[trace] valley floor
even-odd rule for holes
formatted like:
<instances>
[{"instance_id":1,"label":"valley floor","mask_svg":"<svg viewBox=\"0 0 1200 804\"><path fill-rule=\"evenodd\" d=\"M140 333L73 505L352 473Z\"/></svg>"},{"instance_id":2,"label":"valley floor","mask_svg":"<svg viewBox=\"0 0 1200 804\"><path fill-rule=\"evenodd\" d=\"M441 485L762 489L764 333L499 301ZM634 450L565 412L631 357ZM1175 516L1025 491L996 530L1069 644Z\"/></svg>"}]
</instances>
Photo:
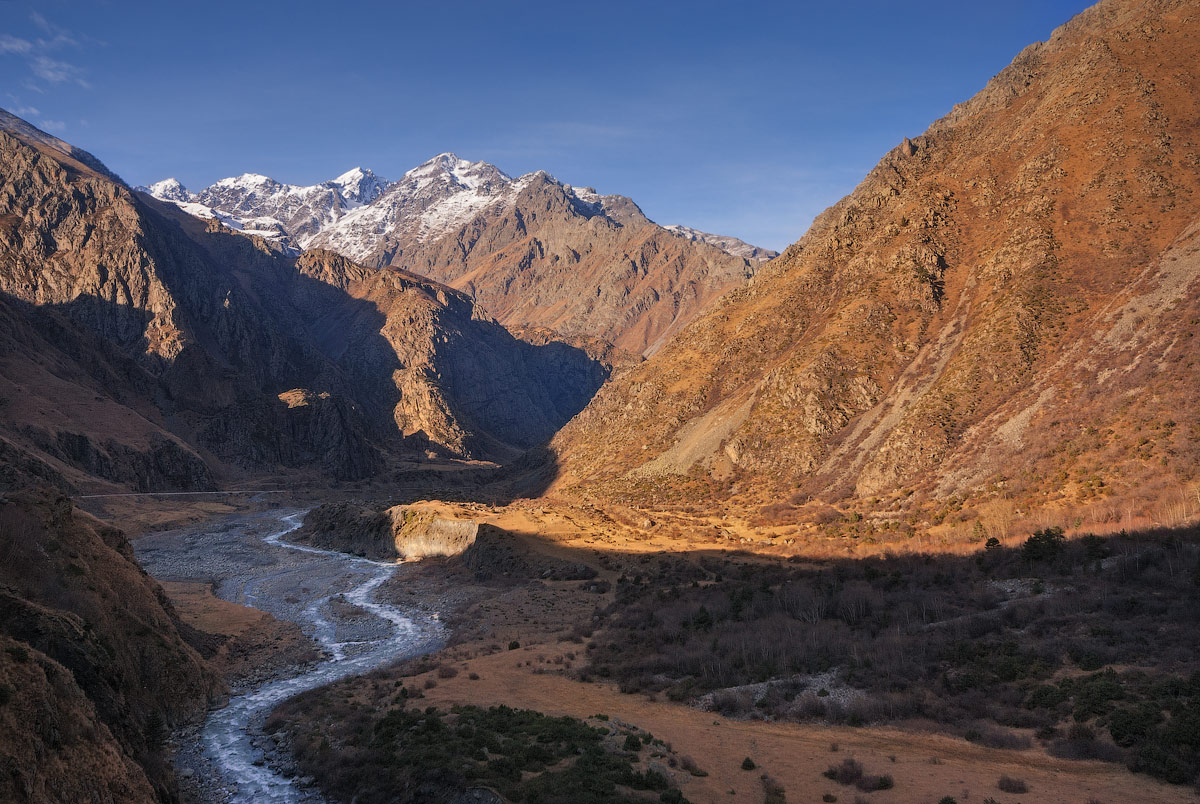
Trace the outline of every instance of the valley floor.
<instances>
[{"instance_id":1,"label":"valley floor","mask_svg":"<svg viewBox=\"0 0 1200 804\"><path fill-rule=\"evenodd\" d=\"M604 639L604 631L593 632L600 611L617 601L618 587L641 568L650 573L650 557L696 550L698 542L672 535L631 511L615 514L588 507L526 502L499 508L474 504L423 503L449 516L470 517L503 529L504 537L471 560L433 560L407 565L380 591L399 605L436 613L449 628L450 644L434 654L336 683L336 703L315 692L277 710L275 728L294 734L320 732L337 713L378 716L394 704L399 686L424 697L417 706L506 706L583 719L599 716L649 732L669 745L671 767L657 764L691 802L762 801L764 773L780 785L791 802L841 801L936 802L949 795L958 801L1033 802L1197 802L1195 788L1166 784L1113 763L1071 760L1051 756L1040 745L1020 750L992 748L934 732L935 723L912 721L912 728L835 726L728 717L651 692L624 693L616 683L579 673L588 663L586 642ZM235 678L249 665L268 666L305 656L293 627L212 597L206 578L175 579L165 587L186 622L203 631L224 631L228 640L215 656ZM865 794L824 777L823 772L849 758L860 761L868 774L892 776L894 788ZM1018 795L998 790L1000 777L1023 780L1029 792ZM779 557L740 553L739 561L780 564ZM591 570L582 580L569 571L584 565ZM758 766L750 772L741 768L747 756ZM708 551L716 560L733 560L718 550ZM698 765L704 776L683 770ZM302 756L295 772L306 773Z\"/></svg>"}]
</instances>

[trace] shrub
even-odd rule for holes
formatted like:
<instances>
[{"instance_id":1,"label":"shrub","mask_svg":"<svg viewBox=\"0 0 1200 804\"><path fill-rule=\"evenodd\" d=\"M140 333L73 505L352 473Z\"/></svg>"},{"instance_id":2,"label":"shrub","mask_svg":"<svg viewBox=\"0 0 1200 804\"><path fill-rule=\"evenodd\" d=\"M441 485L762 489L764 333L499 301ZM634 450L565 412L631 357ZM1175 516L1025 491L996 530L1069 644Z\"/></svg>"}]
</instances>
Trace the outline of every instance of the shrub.
<instances>
[{"instance_id":1,"label":"shrub","mask_svg":"<svg viewBox=\"0 0 1200 804\"><path fill-rule=\"evenodd\" d=\"M764 794L764 804L786 804L785 790L779 783L765 773L761 778Z\"/></svg>"},{"instance_id":2,"label":"shrub","mask_svg":"<svg viewBox=\"0 0 1200 804\"><path fill-rule=\"evenodd\" d=\"M508 650L515 650L520 648L520 644L518 640L512 640L508 645Z\"/></svg>"},{"instance_id":3,"label":"shrub","mask_svg":"<svg viewBox=\"0 0 1200 804\"><path fill-rule=\"evenodd\" d=\"M1062 527L1050 527L1045 529L1037 531L1027 539L1022 548L1022 554L1025 559L1031 561L1050 561L1059 556L1063 550L1065 541L1065 535Z\"/></svg>"},{"instance_id":4,"label":"shrub","mask_svg":"<svg viewBox=\"0 0 1200 804\"><path fill-rule=\"evenodd\" d=\"M625 751L632 752L639 752L642 747L642 741L634 734L628 734L625 739L623 747Z\"/></svg>"},{"instance_id":5,"label":"shrub","mask_svg":"<svg viewBox=\"0 0 1200 804\"><path fill-rule=\"evenodd\" d=\"M721 691L713 694L712 699L713 709L723 716L732 717L743 715L753 709L751 697L745 693L729 691Z\"/></svg>"},{"instance_id":6,"label":"shrub","mask_svg":"<svg viewBox=\"0 0 1200 804\"><path fill-rule=\"evenodd\" d=\"M997 783L997 788L1006 793L1022 794L1028 792L1028 786L1023 780L1007 776L1001 776Z\"/></svg>"},{"instance_id":7,"label":"shrub","mask_svg":"<svg viewBox=\"0 0 1200 804\"><path fill-rule=\"evenodd\" d=\"M848 785L856 783L863 775L863 767L860 762L852 758L848 758L838 765L830 766L828 770L823 773L825 777L844 785Z\"/></svg>"},{"instance_id":8,"label":"shrub","mask_svg":"<svg viewBox=\"0 0 1200 804\"><path fill-rule=\"evenodd\" d=\"M871 792L881 790L888 790L894 788L894 778L890 775L885 774L877 776L865 775L859 779L855 784L857 788L866 792Z\"/></svg>"},{"instance_id":9,"label":"shrub","mask_svg":"<svg viewBox=\"0 0 1200 804\"><path fill-rule=\"evenodd\" d=\"M458 674L458 670L452 666L446 665L441 665L437 670L437 677L444 679L448 679L456 677Z\"/></svg>"},{"instance_id":10,"label":"shrub","mask_svg":"<svg viewBox=\"0 0 1200 804\"><path fill-rule=\"evenodd\" d=\"M756 769L756 764L750 757L746 757L741 764L742 770L747 771L751 771Z\"/></svg>"}]
</instances>

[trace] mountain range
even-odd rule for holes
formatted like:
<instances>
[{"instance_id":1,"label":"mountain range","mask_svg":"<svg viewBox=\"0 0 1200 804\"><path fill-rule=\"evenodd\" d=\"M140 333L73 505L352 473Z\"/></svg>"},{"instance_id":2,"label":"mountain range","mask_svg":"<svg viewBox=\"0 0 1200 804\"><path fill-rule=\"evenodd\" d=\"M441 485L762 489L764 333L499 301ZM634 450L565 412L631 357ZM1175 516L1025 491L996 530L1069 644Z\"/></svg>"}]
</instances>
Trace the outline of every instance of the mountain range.
<instances>
[{"instance_id":1,"label":"mountain range","mask_svg":"<svg viewBox=\"0 0 1200 804\"><path fill-rule=\"evenodd\" d=\"M93 156L0 109L0 766L0 800L177 801L163 738L227 694L210 663L221 639L184 624L161 588L138 565L125 535L76 508L68 493L227 489L249 479L321 489L372 480L400 496L415 473L476 498L470 516L490 517L471 562L407 575L408 591L493 578L482 607L445 621L486 647L427 664L429 691L475 661L542 647L487 625L528 625L543 600L546 646L591 640L585 648L528 671L587 703L605 684L652 692L656 712L692 695L704 673L715 711L698 714L706 735L744 701L746 735L767 710L830 698L847 724L909 723L944 708L976 750L1029 751L1035 737L1065 760L1145 739L1130 767L1190 785L1200 764L1194 644L1196 584L1194 522L1200 499L1200 18L1188 0L1104 0L1024 50L974 97L887 152L860 183L779 256L732 238L652 222L631 199L441 154L390 182L361 167L311 187L246 173L192 193L172 178L135 190ZM1138 510L1146 523L1193 526L1105 544L1100 525L1129 529ZM515 571L536 543L582 572ZM863 791L889 789L850 758L807 785L856 769ZM886 691L877 711L843 703L828 691ZM410 680L366 677L377 694L408 698ZM363 760L362 742L317 741L312 749ZM799 671L843 685L798 694ZM379 512L351 503L325 510L380 523ZM533 505L484 506L516 491L542 497ZM1016 761L1052 774L1064 768L1033 752ZM1046 521L1095 527L1074 543ZM367 711L348 695L322 699L343 713ZM610 735L634 755L655 741ZM436 600L437 607L476 595L463 587ZM470 671L465 686L507 683ZM1161 734L1192 763L1174 765ZM975 555L939 564L939 549ZM878 762L903 732L880 738ZM1121 697L1153 686L1153 700ZM362 768L328 760L345 777Z\"/></svg>"},{"instance_id":2,"label":"mountain range","mask_svg":"<svg viewBox=\"0 0 1200 804\"><path fill-rule=\"evenodd\" d=\"M633 354L651 353L710 301L751 277L759 264L776 254L733 238L707 234L687 227L661 227L649 220L630 198L563 184L542 170L514 179L487 162L472 162L444 152L391 182L358 167L332 180L310 186L287 185L256 173L223 179L198 192L191 192L171 178L141 189L196 216L215 219L234 230L276 241L293 250L317 248L330 250L370 267L394 266L439 281L468 294L507 327L546 327L562 335L602 338Z\"/></svg>"}]
</instances>

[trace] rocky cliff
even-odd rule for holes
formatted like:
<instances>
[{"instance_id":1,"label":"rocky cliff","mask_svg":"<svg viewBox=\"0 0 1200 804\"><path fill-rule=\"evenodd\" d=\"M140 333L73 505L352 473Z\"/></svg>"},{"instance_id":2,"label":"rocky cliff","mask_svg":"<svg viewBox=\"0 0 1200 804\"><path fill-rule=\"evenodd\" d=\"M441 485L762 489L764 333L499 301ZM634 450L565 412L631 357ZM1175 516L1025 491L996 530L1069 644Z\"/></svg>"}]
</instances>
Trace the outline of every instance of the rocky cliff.
<instances>
[{"instance_id":1,"label":"rocky cliff","mask_svg":"<svg viewBox=\"0 0 1200 804\"><path fill-rule=\"evenodd\" d=\"M1196 399L1197 323L1200 319L1200 171L1196 59L1200 56L1200 19L1192 3L1109 0L1077 16L1044 42L1029 46L975 97L885 155L853 193L820 215L806 235L760 272L749 285L726 295L645 363L614 381L552 443L561 465L558 488L598 489L660 501L688 493L741 495L766 501L844 498L865 505L918 492L934 496L1009 494L1050 502L1185 483L1194 478L1200 453L1200 421Z\"/></svg>"}]
</instances>

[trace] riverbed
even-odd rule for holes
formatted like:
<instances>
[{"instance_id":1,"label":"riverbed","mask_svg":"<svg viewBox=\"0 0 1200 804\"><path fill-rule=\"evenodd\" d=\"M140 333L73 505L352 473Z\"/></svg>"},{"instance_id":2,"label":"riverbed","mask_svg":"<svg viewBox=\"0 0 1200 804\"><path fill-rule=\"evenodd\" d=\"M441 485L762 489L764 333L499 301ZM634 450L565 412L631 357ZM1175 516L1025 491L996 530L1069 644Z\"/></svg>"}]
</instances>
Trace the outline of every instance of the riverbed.
<instances>
[{"instance_id":1,"label":"riverbed","mask_svg":"<svg viewBox=\"0 0 1200 804\"><path fill-rule=\"evenodd\" d=\"M380 593L380 587L393 579L401 566L287 542L288 534L300 527L304 511L290 510L230 517L198 528L146 535L135 542L136 557L150 574L162 581L200 580L210 583L217 597L268 612L275 617L296 623L322 648L323 659L234 691L227 705L211 711L201 729L185 733L178 744L179 766L187 788L204 802L314 804L322 800L314 787L294 777L261 730L267 715L282 701L300 693L440 648L444 643L443 629L436 618L421 610L399 606Z\"/></svg>"}]
</instances>

